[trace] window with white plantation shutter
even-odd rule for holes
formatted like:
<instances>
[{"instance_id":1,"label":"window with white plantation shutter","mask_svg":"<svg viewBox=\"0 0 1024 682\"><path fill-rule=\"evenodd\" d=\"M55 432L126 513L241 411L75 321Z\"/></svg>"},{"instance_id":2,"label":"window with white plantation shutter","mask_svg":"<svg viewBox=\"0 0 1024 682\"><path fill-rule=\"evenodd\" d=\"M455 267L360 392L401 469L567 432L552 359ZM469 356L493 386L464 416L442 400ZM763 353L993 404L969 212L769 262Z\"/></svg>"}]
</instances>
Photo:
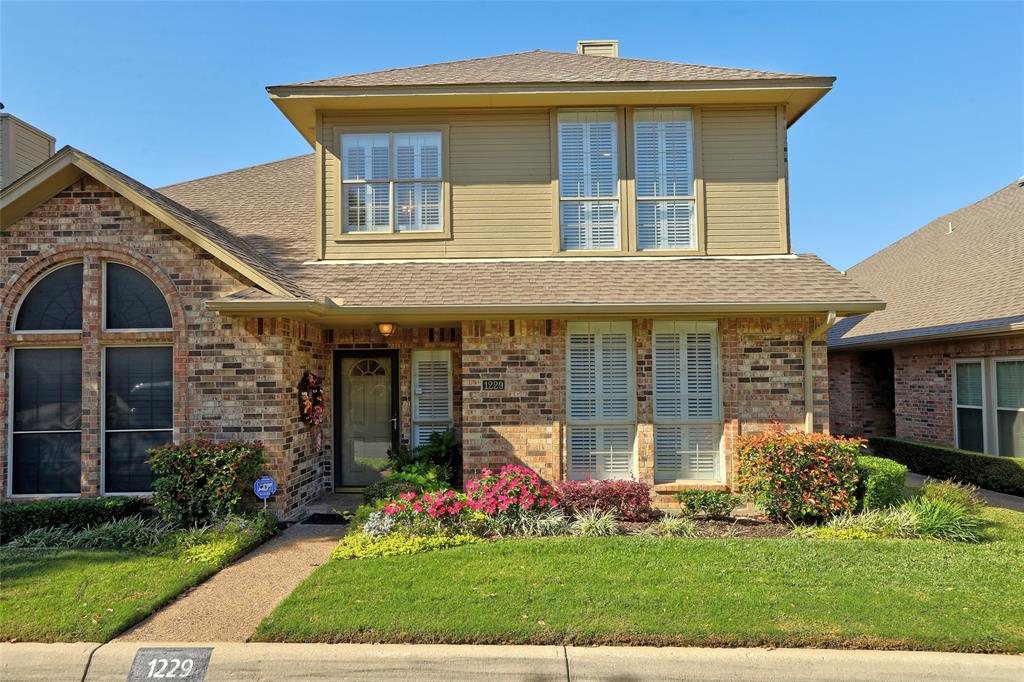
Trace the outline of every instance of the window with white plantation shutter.
<instances>
[{"instance_id":1,"label":"window with white plantation shutter","mask_svg":"<svg viewBox=\"0 0 1024 682\"><path fill-rule=\"evenodd\" d=\"M402 132L398 133L347 133L341 135L342 195L342 229L348 233L441 231L443 227L443 189L442 136L441 132Z\"/></svg>"},{"instance_id":2,"label":"window with white plantation shutter","mask_svg":"<svg viewBox=\"0 0 1024 682\"><path fill-rule=\"evenodd\" d=\"M638 247L643 250L658 249L691 249L696 247L695 197L693 173L693 128L691 110L682 108L655 108L651 109L636 109L633 114L636 197L636 216Z\"/></svg>"},{"instance_id":3,"label":"window with white plantation shutter","mask_svg":"<svg viewBox=\"0 0 1024 682\"><path fill-rule=\"evenodd\" d=\"M655 443L655 480L721 480L721 450L722 428L720 387L719 348L717 323L712 321L655 321L653 327L653 364Z\"/></svg>"},{"instance_id":4,"label":"window with white plantation shutter","mask_svg":"<svg viewBox=\"0 0 1024 682\"><path fill-rule=\"evenodd\" d=\"M619 248L619 185L616 112L603 111L565 111L558 114L560 221L561 245L564 250L603 250Z\"/></svg>"},{"instance_id":5,"label":"window with white plantation shutter","mask_svg":"<svg viewBox=\"0 0 1024 682\"><path fill-rule=\"evenodd\" d=\"M635 475L634 456L635 397L632 322L570 322L567 329L568 403L568 454L569 478L574 479L629 478Z\"/></svg>"},{"instance_id":6,"label":"window with white plantation shutter","mask_svg":"<svg viewBox=\"0 0 1024 682\"><path fill-rule=\"evenodd\" d=\"M450 350L415 350L412 354L413 403L412 407L413 425L413 446L426 443L431 433L442 432L452 427L452 383L451 354Z\"/></svg>"}]
</instances>

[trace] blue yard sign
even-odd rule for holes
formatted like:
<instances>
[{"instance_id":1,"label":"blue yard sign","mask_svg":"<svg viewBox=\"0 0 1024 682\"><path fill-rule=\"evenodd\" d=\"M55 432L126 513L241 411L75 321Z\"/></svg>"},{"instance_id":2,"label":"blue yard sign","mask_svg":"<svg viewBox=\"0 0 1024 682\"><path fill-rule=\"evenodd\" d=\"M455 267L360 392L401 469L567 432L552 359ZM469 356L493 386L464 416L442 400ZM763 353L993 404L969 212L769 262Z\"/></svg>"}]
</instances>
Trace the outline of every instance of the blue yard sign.
<instances>
[{"instance_id":1,"label":"blue yard sign","mask_svg":"<svg viewBox=\"0 0 1024 682\"><path fill-rule=\"evenodd\" d=\"M266 500L272 495L276 493L277 488L276 483L273 478L267 475L263 475L254 482L253 489L256 496L264 501L264 506L266 506Z\"/></svg>"}]
</instances>

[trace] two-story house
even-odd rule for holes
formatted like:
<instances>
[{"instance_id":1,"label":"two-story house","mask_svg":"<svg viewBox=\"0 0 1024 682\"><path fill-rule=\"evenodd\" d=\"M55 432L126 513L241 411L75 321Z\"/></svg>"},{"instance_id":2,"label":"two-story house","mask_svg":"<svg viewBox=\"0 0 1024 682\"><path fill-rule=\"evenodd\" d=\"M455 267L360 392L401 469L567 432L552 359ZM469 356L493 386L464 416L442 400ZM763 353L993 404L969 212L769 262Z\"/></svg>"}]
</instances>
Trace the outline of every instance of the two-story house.
<instances>
[{"instance_id":1,"label":"two-story house","mask_svg":"<svg viewBox=\"0 0 1024 682\"><path fill-rule=\"evenodd\" d=\"M311 154L153 190L78 150L65 148L2 192L0 411L6 415L4 476L6 497L132 493L150 486L145 449L166 440L193 437L261 439L278 482L277 510L287 516L326 490L363 486L379 478L389 450L421 443L431 432L454 427L463 443L465 475L507 462L523 462L548 479L632 477L654 484L658 501L684 486L731 486L736 436L778 423L794 428L828 429L827 359L823 335L835 318L882 309L878 299L813 255L792 253L787 205L787 132L834 84L822 77L620 58L615 41L581 41L575 53L535 51L347 76L267 88L271 99L313 149ZM296 387L305 370L322 376L328 398L322 430L300 421Z\"/></svg>"}]
</instances>

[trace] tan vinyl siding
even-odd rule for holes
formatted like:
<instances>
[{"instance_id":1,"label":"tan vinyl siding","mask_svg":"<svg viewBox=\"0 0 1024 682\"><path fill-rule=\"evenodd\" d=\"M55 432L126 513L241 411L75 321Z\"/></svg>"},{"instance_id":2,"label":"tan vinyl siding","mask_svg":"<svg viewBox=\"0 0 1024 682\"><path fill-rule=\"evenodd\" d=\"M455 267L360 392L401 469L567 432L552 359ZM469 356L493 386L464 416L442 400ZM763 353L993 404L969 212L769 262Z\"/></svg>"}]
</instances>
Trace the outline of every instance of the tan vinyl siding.
<instances>
[{"instance_id":1,"label":"tan vinyl siding","mask_svg":"<svg viewBox=\"0 0 1024 682\"><path fill-rule=\"evenodd\" d=\"M712 255L772 254L786 252L786 227L783 223L784 196L780 196L780 169L785 169L780 156L779 126L775 107L753 108L728 108L702 107L702 170L704 178L706 238L707 252Z\"/></svg>"},{"instance_id":2,"label":"tan vinyl siding","mask_svg":"<svg viewBox=\"0 0 1024 682\"><path fill-rule=\"evenodd\" d=\"M350 116L326 112L322 117L320 132L324 156L324 242L326 258L403 258L537 256L550 255L552 207L549 115L546 109L532 110L393 113L371 116ZM390 125L421 125L427 131L433 126L449 126L448 156L452 239L412 239L348 240L338 237L339 223L335 210L338 185L336 157L340 145L334 131L336 127L378 125L384 130Z\"/></svg>"},{"instance_id":3,"label":"tan vinyl siding","mask_svg":"<svg viewBox=\"0 0 1024 682\"><path fill-rule=\"evenodd\" d=\"M52 156L54 152L54 139L10 115L2 115L0 119L0 186L5 186L13 182Z\"/></svg>"},{"instance_id":4,"label":"tan vinyl siding","mask_svg":"<svg viewBox=\"0 0 1024 682\"><path fill-rule=\"evenodd\" d=\"M552 109L526 109L389 112L351 114L327 111L319 115L318 140L322 155L320 166L323 254L326 259L398 259L488 257L549 257L555 253L552 232L558 226L551 173L558 159L553 152ZM785 123L779 119L781 107L695 107L700 139L695 140L698 200L700 239L698 254L721 255L753 255L787 253ZM341 236L338 211L339 129L373 126L386 133L389 126L422 126L424 131L446 127L449 142L442 153L447 156L451 236L424 234L417 238ZM632 159L621 138L624 178L630 179ZM624 222L634 209L628 199L621 208ZM623 249L621 256L637 255ZM639 255L652 256L658 252L648 251Z\"/></svg>"}]
</instances>

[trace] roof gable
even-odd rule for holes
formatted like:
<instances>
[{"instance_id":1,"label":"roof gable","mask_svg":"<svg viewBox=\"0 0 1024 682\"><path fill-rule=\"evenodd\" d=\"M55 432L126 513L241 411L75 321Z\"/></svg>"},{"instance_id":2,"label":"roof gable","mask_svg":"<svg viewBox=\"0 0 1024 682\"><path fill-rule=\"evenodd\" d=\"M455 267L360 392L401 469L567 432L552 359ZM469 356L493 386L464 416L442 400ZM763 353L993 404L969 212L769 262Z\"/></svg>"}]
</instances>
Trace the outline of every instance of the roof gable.
<instances>
[{"instance_id":1,"label":"roof gable","mask_svg":"<svg viewBox=\"0 0 1024 682\"><path fill-rule=\"evenodd\" d=\"M269 291L282 296L302 296L306 293L269 258L220 225L77 149L67 146L45 162L0 192L0 228L7 229L22 217L85 175L93 177L166 224L180 234Z\"/></svg>"}]
</instances>

